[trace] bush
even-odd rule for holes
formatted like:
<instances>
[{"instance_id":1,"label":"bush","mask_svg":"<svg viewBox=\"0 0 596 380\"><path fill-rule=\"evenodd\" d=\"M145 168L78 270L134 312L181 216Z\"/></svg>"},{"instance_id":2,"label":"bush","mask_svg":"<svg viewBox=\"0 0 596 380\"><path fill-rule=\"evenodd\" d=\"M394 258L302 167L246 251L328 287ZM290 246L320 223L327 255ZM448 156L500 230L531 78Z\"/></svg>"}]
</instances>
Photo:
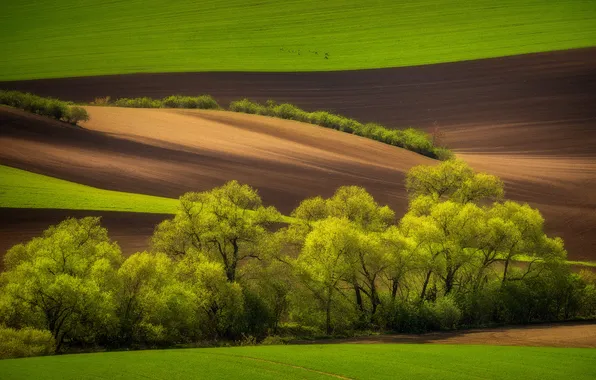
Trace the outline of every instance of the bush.
<instances>
[{"instance_id":1,"label":"bush","mask_svg":"<svg viewBox=\"0 0 596 380\"><path fill-rule=\"evenodd\" d=\"M31 356L48 355L53 353L56 346L54 339L49 331L45 330L39 330L27 327L19 330L0 326L0 359L27 357Z\"/></svg>"},{"instance_id":2,"label":"bush","mask_svg":"<svg viewBox=\"0 0 596 380\"><path fill-rule=\"evenodd\" d=\"M80 107L72 106L67 109L67 110L64 115L63 120L71 124L75 124L75 125L80 121L87 121L89 120L89 116L87 112L84 108Z\"/></svg>"},{"instance_id":3,"label":"bush","mask_svg":"<svg viewBox=\"0 0 596 380\"><path fill-rule=\"evenodd\" d=\"M161 108L161 100L155 100L151 98L147 97L143 97L141 98L121 98L116 100L113 105L118 107L137 108Z\"/></svg>"},{"instance_id":4,"label":"bush","mask_svg":"<svg viewBox=\"0 0 596 380\"><path fill-rule=\"evenodd\" d=\"M71 106L71 103L51 98L44 98L28 93L23 93L16 91L10 91L0 90L0 104L6 105L40 115L45 116L75 124L79 121L85 121L89 120L89 116L83 108Z\"/></svg>"},{"instance_id":5,"label":"bush","mask_svg":"<svg viewBox=\"0 0 596 380\"><path fill-rule=\"evenodd\" d=\"M455 302L454 298L449 296L438 299L432 306L432 310L437 323L441 330L449 330L456 329L462 317L462 313L461 311Z\"/></svg>"},{"instance_id":6,"label":"bush","mask_svg":"<svg viewBox=\"0 0 596 380\"><path fill-rule=\"evenodd\" d=\"M243 99L238 101L233 101L229 106L230 111L239 112L250 114L267 115L267 107L261 105L257 103L254 103L247 99Z\"/></svg>"},{"instance_id":7,"label":"bush","mask_svg":"<svg viewBox=\"0 0 596 380\"><path fill-rule=\"evenodd\" d=\"M185 96L181 96L173 95L162 99L161 103L161 107L168 108L175 108L198 109L219 109L221 108L214 98L208 95L202 95L195 97Z\"/></svg>"}]
</instances>

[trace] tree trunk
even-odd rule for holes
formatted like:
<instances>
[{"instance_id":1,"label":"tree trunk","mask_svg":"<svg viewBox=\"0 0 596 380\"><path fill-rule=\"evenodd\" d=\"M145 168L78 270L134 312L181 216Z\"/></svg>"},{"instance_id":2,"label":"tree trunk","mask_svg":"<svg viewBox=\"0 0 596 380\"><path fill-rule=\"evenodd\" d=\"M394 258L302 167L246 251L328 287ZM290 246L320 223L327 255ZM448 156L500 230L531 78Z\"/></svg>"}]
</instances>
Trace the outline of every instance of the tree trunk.
<instances>
[{"instance_id":1,"label":"tree trunk","mask_svg":"<svg viewBox=\"0 0 596 380\"><path fill-rule=\"evenodd\" d=\"M353 284L354 292L355 290L356 302L358 307L361 312L364 312L364 307L362 299L362 297L359 285L358 286L357 282L354 282Z\"/></svg>"},{"instance_id":2,"label":"tree trunk","mask_svg":"<svg viewBox=\"0 0 596 380\"><path fill-rule=\"evenodd\" d=\"M429 270L427 273L423 286L420 298L422 300L424 300L424 296L425 297L428 285L432 272L432 270Z\"/></svg>"},{"instance_id":3,"label":"tree trunk","mask_svg":"<svg viewBox=\"0 0 596 380\"><path fill-rule=\"evenodd\" d=\"M392 302L394 302L396 298L398 289L399 281L394 279L394 280L391 281L391 298Z\"/></svg>"},{"instance_id":4,"label":"tree trunk","mask_svg":"<svg viewBox=\"0 0 596 380\"><path fill-rule=\"evenodd\" d=\"M504 271L502 282L503 285L506 282L508 269L510 259L508 257L505 262Z\"/></svg>"},{"instance_id":5,"label":"tree trunk","mask_svg":"<svg viewBox=\"0 0 596 380\"><path fill-rule=\"evenodd\" d=\"M454 271L449 271L446 276L445 279L445 295L448 295L451 291L453 287L454 283L454 279L455 275Z\"/></svg>"}]
</instances>

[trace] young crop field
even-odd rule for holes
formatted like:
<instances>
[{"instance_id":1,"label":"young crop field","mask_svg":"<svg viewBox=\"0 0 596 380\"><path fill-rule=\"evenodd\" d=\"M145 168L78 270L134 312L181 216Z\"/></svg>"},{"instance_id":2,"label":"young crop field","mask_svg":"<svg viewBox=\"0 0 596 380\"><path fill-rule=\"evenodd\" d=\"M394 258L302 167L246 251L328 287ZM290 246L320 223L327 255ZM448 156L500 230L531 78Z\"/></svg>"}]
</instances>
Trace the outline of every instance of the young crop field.
<instances>
[{"instance_id":1,"label":"young crop field","mask_svg":"<svg viewBox=\"0 0 596 380\"><path fill-rule=\"evenodd\" d=\"M283 7L274 1L236 0L197 2L188 0L173 2L154 0L100 1L47 0L34 2L4 2L0 7L0 44L4 51L0 58L0 80L9 80L147 72L236 71L324 71L404 66L456 61L594 46L596 42L596 2L589 0L538 1L534 0L475 1L431 0L408 2L385 0L371 2L334 0L324 2L309 0L284 1Z\"/></svg>"},{"instance_id":2,"label":"young crop field","mask_svg":"<svg viewBox=\"0 0 596 380\"><path fill-rule=\"evenodd\" d=\"M325 345L238 347L226 348L98 353L4 360L0 361L0 373L3 379L165 379L228 379L232 378L253 379L327 379L331 378L348 379L511 379L593 379L596 375L596 349L542 348L495 346L399 344L330 344Z\"/></svg>"},{"instance_id":3,"label":"young crop field","mask_svg":"<svg viewBox=\"0 0 596 380\"><path fill-rule=\"evenodd\" d=\"M89 210L121 211L171 214L175 212L178 200L168 198L106 190L96 188L1 165L0 166L0 207Z\"/></svg>"}]
</instances>

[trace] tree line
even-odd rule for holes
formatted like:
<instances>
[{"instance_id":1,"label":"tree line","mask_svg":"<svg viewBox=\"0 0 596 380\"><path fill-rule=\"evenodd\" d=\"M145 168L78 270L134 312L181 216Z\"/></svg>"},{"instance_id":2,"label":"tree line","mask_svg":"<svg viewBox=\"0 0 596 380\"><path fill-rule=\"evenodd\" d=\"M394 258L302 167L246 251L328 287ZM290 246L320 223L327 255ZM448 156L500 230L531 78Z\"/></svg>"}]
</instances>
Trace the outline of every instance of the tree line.
<instances>
[{"instance_id":1,"label":"tree line","mask_svg":"<svg viewBox=\"0 0 596 380\"><path fill-rule=\"evenodd\" d=\"M0 105L5 105L27 111L33 113L69 123L75 125L79 122L89 120L88 114L84 108L76 106L69 102L62 101L57 99L41 97L33 94L13 91L0 90Z\"/></svg>"},{"instance_id":2,"label":"tree line","mask_svg":"<svg viewBox=\"0 0 596 380\"><path fill-rule=\"evenodd\" d=\"M415 166L407 175L409 210L399 221L389 207L379 205L365 189L354 186L341 187L329 198L317 197L306 199L291 213L291 222L282 224L282 215L273 207L264 206L256 190L233 181L210 191L183 194L174 217L158 225L151 239L151 250L124 258L117 243L111 241L99 218L69 219L44 231L43 235L9 249L4 258L5 269L0 278L0 338L0 355L14 356L48 352L48 344L55 352L80 347L134 348L242 340L276 342L295 337L344 336L362 332L420 332L502 324L593 318L596 314L596 276L591 272L574 273L565 263L566 253L562 239L545 235L544 220L536 208L503 199L503 183L495 176L475 172L461 161L450 160L433 167Z\"/></svg>"}]
</instances>

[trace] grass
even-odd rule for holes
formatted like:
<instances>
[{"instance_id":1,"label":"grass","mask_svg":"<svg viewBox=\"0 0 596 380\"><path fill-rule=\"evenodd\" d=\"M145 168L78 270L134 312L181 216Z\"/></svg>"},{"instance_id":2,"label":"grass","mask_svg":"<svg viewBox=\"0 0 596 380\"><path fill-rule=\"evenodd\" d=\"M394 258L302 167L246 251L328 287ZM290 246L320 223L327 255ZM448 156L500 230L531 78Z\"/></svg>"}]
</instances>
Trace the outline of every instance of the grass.
<instances>
[{"instance_id":1,"label":"grass","mask_svg":"<svg viewBox=\"0 0 596 380\"><path fill-rule=\"evenodd\" d=\"M596 349L452 345L396 344L350 344L328 345L269 346L124 352L115 352L0 360L0 372L4 380L15 379L172 379L328 379L333 378L366 379L547 379L593 379L596 375Z\"/></svg>"},{"instance_id":2,"label":"grass","mask_svg":"<svg viewBox=\"0 0 596 380\"><path fill-rule=\"evenodd\" d=\"M88 210L119 211L174 214L179 200L148 195L120 192L100 189L63 180L22 170L0 165L0 207Z\"/></svg>"},{"instance_id":3,"label":"grass","mask_svg":"<svg viewBox=\"0 0 596 380\"><path fill-rule=\"evenodd\" d=\"M512 55L592 46L596 45L596 2L589 0L478 0L474 1L442 0L396 1L288 0L281 6L276 1L244 0L182 1L140 0L107 1L95 0L41 0L36 2L16 1L3 2L0 6L0 80L9 80L145 72L224 71L321 71L406 66Z\"/></svg>"},{"instance_id":4,"label":"grass","mask_svg":"<svg viewBox=\"0 0 596 380\"><path fill-rule=\"evenodd\" d=\"M30 208L117 211L147 213L174 214L179 203L178 199L167 198L148 195L107 190L97 188L67 181L6 166L0 165L0 207L11 208ZM282 223L294 223L294 218L282 215Z\"/></svg>"}]
</instances>

